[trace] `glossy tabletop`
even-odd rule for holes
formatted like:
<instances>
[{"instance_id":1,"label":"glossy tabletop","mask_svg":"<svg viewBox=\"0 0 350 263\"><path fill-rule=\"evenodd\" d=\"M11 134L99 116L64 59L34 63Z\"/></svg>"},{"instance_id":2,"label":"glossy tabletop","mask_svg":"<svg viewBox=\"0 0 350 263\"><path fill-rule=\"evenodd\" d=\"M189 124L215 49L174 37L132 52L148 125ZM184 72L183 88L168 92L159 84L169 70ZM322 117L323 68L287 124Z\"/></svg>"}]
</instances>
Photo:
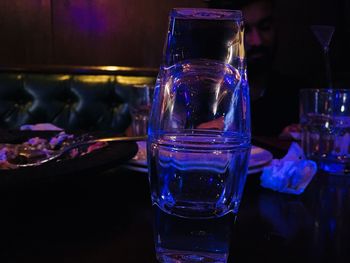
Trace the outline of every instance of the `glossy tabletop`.
<instances>
[{"instance_id":1,"label":"glossy tabletop","mask_svg":"<svg viewBox=\"0 0 350 263\"><path fill-rule=\"evenodd\" d=\"M52 177L34 182L3 187L0 193L1 214L0 219L0 262L152 262L156 262L153 242L151 205L147 175L118 166L111 169L89 172L79 172L71 175ZM350 262L350 178L317 173L303 194L297 196L275 192L260 187L260 173L249 175L247 181L237 220L232 231L232 241L229 262ZM253 141L269 149L278 156L283 154L283 142L279 143L277 139L269 139Z\"/></svg>"}]
</instances>

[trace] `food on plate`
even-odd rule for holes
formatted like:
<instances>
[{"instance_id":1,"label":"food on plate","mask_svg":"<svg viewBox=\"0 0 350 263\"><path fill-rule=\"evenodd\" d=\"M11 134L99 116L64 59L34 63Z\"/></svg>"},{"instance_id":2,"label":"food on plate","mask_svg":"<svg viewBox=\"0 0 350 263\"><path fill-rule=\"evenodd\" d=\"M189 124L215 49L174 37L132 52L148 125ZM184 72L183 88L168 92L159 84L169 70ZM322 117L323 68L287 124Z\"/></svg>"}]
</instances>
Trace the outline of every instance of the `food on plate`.
<instances>
[{"instance_id":1,"label":"food on plate","mask_svg":"<svg viewBox=\"0 0 350 263\"><path fill-rule=\"evenodd\" d=\"M0 169L16 169L18 164L23 164L30 163L48 158L52 156L56 153L63 150L67 147L77 142L85 140L90 138L83 136L78 137L74 135L66 133L63 131L52 137L48 139L37 137L32 138L20 144L0 144ZM70 159L82 156L98 149L105 147L108 144L105 142L96 142L98 143L91 144L84 148L73 148L68 154L66 158Z\"/></svg>"}]
</instances>

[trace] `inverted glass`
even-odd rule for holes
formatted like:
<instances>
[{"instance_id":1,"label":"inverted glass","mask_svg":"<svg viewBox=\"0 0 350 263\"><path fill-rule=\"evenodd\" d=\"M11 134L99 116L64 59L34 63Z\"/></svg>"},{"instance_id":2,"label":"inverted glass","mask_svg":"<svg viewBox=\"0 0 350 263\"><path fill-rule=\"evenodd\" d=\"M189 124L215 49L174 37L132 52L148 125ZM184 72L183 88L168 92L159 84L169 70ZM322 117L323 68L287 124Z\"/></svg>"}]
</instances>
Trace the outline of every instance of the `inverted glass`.
<instances>
[{"instance_id":1,"label":"inverted glass","mask_svg":"<svg viewBox=\"0 0 350 263\"><path fill-rule=\"evenodd\" d=\"M156 212L156 246L158 260L165 262L196 262L203 258L208 262L225 262L228 254L227 225L219 222L228 222L226 215L235 215L238 210L246 179L249 155L251 146L249 89L247 83L243 38L242 12L233 10L197 9L175 9L170 12L168 32L164 47L163 60L157 79L149 124L147 150L151 196ZM218 238L209 242L204 237L210 236ZM205 230L192 230L193 225ZM190 233L203 233L195 237Z\"/></svg>"}]
</instances>

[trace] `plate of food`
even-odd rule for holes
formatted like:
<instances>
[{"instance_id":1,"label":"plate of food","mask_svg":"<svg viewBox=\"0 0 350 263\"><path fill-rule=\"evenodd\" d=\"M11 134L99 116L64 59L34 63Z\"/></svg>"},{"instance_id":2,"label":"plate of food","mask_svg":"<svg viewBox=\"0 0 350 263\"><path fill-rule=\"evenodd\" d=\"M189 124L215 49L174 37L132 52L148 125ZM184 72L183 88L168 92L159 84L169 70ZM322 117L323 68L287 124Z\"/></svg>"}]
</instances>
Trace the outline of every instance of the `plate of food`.
<instances>
[{"instance_id":1,"label":"plate of food","mask_svg":"<svg viewBox=\"0 0 350 263\"><path fill-rule=\"evenodd\" d=\"M92 134L68 132L62 131L22 131L14 130L12 131L0 131L0 180L6 180L6 182L29 181L45 177L51 177L57 175L73 175L79 173L94 173L103 169L107 169L122 163L126 162L136 154L138 149L136 142L132 141L105 142L103 143L89 144L84 148L80 147L78 152L75 147L59 158L38 165L26 167L20 165L48 158L57 152L79 141L93 138L97 138L104 135L96 133Z\"/></svg>"},{"instance_id":2,"label":"plate of food","mask_svg":"<svg viewBox=\"0 0 350 263\"><path fill-rule=\"evenodd\" d=\"M256 146L252 146L249 163L248 170L248 174L258 173L258 172L262 171L263 167L269 164L273 158L273 156L271 152L263 148ZM138 152L125 166L133 170L148 173L147 164L146 141L138 141Z\"/></svg>"}]
</instances>

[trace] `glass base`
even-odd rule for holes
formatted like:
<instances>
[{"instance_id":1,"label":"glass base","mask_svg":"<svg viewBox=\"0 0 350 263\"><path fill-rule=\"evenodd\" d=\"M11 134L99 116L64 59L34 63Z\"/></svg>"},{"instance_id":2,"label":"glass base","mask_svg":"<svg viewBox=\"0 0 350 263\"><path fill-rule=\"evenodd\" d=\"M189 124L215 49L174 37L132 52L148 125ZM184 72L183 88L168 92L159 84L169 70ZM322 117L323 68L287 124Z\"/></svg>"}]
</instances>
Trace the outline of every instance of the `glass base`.
<instances>
[{"instance_id":1,"label":"glass base","mask_svg":"<svg viewBox=\"0 0 350 263\"><path fill-rule=\"evenodd\" d=\"M223 263L227 262L230 248L230 240L232 233L232 228L234 224L235 215L231 213L221 217L207 219L183 218L168 214L155 205L154 208L154 226L155 248L158 260L165 263L172 262L177 263L190 262Z\"/></svg>"},{"instance_id":2,"label":"glass base","mask_svg":"<svg viewBox=\"0 0 350 263\"><path fill-rule=\"evenodd\" d=\"M156 252L157 254L157 260L162 263L194 263L198 262L213 263L227 263L228 253L212 253L193 251L188 251L174 250L158 248Z\"/></svg>"},{"instance_id":3,"label":"glass base","mask_svg":"<svg viewBox=\"0 0 350 263\"><path fill-rule=\"evenodd\" d=\"M350 177L350 163L342 163L328 162L323 160L318 162L318 167L322 170L328 173L336 175L349 175Z\"/></svg>"}]
</instances>

